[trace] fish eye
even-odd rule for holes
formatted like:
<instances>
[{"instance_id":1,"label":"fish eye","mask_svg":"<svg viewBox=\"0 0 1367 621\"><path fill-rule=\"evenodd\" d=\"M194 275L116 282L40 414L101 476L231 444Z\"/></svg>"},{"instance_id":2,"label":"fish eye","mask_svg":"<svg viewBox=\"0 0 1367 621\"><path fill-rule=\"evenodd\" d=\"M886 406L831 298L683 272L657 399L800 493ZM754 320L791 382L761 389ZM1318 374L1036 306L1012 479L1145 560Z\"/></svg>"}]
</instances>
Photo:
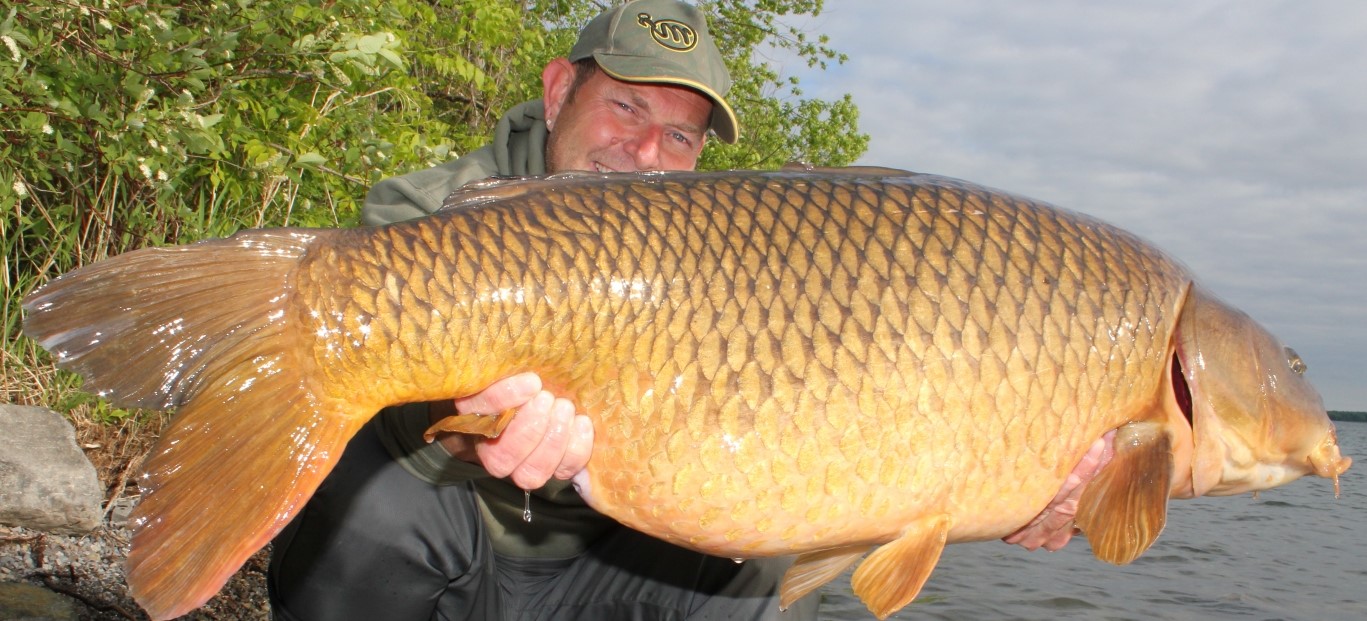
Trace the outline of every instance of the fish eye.
<instances>
[{"instance_id":1,"label":"fish eye","mask_svg":"<svg viewBox=\"0 0 1367 621\"><path fill-rule=\"evenodd\" d=\"M1288 346L1285 350L1287 357L1289 368L1298 375L1304 375L1308 368L1306 364L1296 352Z\"/></svg>"}]
</instances>

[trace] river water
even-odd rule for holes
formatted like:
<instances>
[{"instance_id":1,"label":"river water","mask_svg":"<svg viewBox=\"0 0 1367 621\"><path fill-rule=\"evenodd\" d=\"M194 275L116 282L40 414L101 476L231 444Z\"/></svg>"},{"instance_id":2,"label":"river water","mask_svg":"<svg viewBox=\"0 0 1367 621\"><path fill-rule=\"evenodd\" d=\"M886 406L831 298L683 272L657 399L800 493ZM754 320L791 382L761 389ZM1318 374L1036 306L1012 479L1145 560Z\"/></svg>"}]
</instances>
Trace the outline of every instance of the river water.
<instances>
[{"instance_id":1,"label":"river water","mask_svg":"<svg viewBox=\"0 0 1367 621\"><path fill-rule=\"evenodd\" d=\"M1043 620L1071 619L1131 621L1188 620L1367 621L1367 423L1336 422L1342 451L1356 462L1341 478L1342 496L1335 500L1330 480L1314 477L1253 495L1172 501L1166 528L1153 546L1130 566L1115 566L1094 559L1084 538L1076 538L1061 552L1029 551L997 541L948 545L918 600L890 618L901 620ZM835 621L875 619L849 591L848 574L823 589L822 619Z\"/></svg>"}]
</instances>

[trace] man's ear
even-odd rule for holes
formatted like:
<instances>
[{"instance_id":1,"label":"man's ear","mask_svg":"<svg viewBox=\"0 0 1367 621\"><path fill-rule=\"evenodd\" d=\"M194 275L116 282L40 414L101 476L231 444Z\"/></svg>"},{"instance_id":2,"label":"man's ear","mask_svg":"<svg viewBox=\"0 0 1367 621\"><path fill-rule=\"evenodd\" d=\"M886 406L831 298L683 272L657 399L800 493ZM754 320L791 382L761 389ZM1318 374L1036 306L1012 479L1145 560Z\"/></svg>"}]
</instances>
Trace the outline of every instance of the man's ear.
<instances>
[{"instance_id":1,"label":"man's ear","mask_svg":"<svg viewBox=\"0 0 1367 621\"><path fill-rule=\"evenodd\" d=\"M542 73L543 89L543 99L546 121L548 129L553 129L557 118L566 101L576 74L575 65L562 56L553 60L547 64Z\"/></svg>"}]
</instances>

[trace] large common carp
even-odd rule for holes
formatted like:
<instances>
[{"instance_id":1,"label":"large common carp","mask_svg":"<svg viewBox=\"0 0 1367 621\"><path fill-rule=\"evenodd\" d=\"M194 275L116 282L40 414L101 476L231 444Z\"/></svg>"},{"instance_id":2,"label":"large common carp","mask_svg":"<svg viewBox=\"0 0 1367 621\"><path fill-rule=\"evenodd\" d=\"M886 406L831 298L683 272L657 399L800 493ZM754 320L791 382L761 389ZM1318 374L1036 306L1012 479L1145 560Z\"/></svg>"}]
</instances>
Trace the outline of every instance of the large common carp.
<instances>
[{"instance_id":1,"label":"large common carp","mask_svg":"<svg viewBox=\"0 0 1367 621\"><path fill-rule=\"evenodd\" d=\"M126 253L57 279L26 299L26 331L99 394L120 405L180 410L147 462L127 577L138 601L156 618L176 617L203 603L293 516L332 467L349 438L383 405L465 396L518 371L535 371L594 420L596 444L579 486L589 505L633 528L700 551L731 558L800 554L782 589L788 604L868 554L853 575L853 589L882 618L913 600L948 543L1003 537L1039 514L1095 440L1116 429L1115 456L1085 490L1076 521L1101 559L1124 564L1146 550L1163 526L1168 498L1262 490L1310 473L1335 479L1349 466L1301 360L1253 321L1196 286L1184 267L1130 234L1088 217L952 179L894 171L853 170L571 176L482 186L453 196L447 209L431 217L378 228L249 230L226 239Z\"/></svg>"}]
</instances>

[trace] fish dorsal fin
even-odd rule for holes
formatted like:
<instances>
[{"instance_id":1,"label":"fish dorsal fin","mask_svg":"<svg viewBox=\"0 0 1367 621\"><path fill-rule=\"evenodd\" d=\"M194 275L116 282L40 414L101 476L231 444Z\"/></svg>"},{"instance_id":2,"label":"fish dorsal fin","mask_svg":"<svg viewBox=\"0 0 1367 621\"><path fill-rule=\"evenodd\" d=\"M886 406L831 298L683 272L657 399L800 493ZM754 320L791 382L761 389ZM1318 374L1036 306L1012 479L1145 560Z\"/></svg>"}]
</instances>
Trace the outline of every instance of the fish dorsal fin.
<instances>
[{"instance_id":1,"label":"fish dorsal fin","mask_svg":"<svg viewBox=\"0 0 1367 621\"><path fill-rule=\"evenodd\" d=\"M1087 486L1080 500L1075 522L1086 536L1095 556L1104 561L1121 565L1130 563L1150 547L1164 528L1174 466L1171 436L1162 424L1151 422L1130 423L1118 429L1114 442L1116 456Z\"/></svg>"},{"instance_id":2,"label":"fish dorsal fin","mask_svg":"<svg viewBox=\"0 0 1367 621\"><path fill-rule=\"evenodd\" d=\"M569 171L537 176L499 176L473 181L458 188L445 197L438 212L476 207L535 194L558 188L562 189L596 181L632 182L706 178L732 178L753 175L755 171L732 170L703 172L689 171L661 171L615 172ZM846 177L914 177L925 175L905 170L878 166L820 167L800 162L790 162L783 166L780 172L801 175L828 175Z\"/></svg>"},{"instance_id":3,"label":"fish dorsal fin","mask_svg":"<svg viewBox=\"0 0 1367 621\"><path fill-rule=\"evenodd\" d=\"M941 514L920 519L910 524L899 538L878 548L858 567L851 579L852 588L875 616L884 619L914 600L935 567L946 544L951 522L949 515Z\"/></svg>"},{"instance_id":4,"label":"fish dorsal fin","mask_svg":"<svg viewBox=\"0 0 1367 621\"><path fill-rule=\"evenodd\" d=\"M674 175L690 174L685 171L643 171L631 173L603 173L588 171L566 171L547 175L523 176L498 176L472 181L454 190L444 199L439 211L467 208L494 202L498 202L545 191L550 188L563 187L599 180L646 180L664 178Z\"/></svg>"},{"instance_id":5,"label":"fish dorsal fin","mask_svg":"<svg viewBox=\"0 0 1367 621\"><path fill-rule=\"evenodd\" d=\"M871 547L861 545L811 552L800 555L784 576L780 590L780 608L785 610L799 599L835 578L867 552Z\"/></svg>"},{"instance_id":6,"label":"fish dorsal fin","mask_svg":"<svg viewBox=\"0 0 1367 621\"><path fill-rule=\"evenodd\" d=\"M794 160L786 162L779 170L785 172L822 173L864 176L886 177L900 177L912 176L920 174L908 170L878 166L823 167L810 164L804 161Z\"/></svg>"},{"instance_id":7,"label":"fish dorsal fin","mask_svg":"<svg viewBox=\"0 0 1367 621\"><path fill-rule=\"evenodd\" d=\"M544 181L545 177L494 176L489 178L473 181L462 186L447 195L438 211L460 209L508 199L524 195Z\"/></svg>"}]
</instances>

